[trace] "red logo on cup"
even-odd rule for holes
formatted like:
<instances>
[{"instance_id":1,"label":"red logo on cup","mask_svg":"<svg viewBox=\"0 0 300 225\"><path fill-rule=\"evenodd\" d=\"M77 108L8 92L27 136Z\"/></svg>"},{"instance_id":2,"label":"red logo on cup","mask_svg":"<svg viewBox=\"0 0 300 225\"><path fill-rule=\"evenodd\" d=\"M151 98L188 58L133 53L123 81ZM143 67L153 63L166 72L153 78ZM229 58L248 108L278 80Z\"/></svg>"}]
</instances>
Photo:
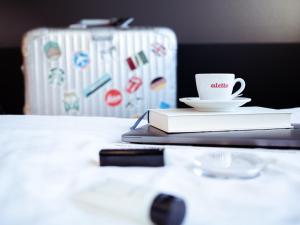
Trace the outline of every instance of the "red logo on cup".
<instances>
[{"instance_id":1,"label":"red logo on cup","mask_svg":"<svg viewBox=\"0 0 300 225\"><path fill-rule=\"evenodd\" d=\"M114 107L119 105L122 101L122 96L120 92L121 91L119 91L115 89L112 89L108 91L105 96L105 101L107 104L108 105Z\"/></svg>"},{"instance_id":2,"label":"red logo on cup","mask_svg":"<svg viewBox=\"0 0 300 225\"><path fill-rule=\"evenodd\" d=\"M215 84L211 84L211 88L228 88L228 84L224 83L213 83Z\"/></svg>"},{"instance_id":3,"label":"red logo on cup","mask_svg":"<svg viewBox=\"0 0 300 225\"><path fill-rule=\"evenodd\" d=\"M142 79L136 76L133 76L133 77L129 79L128 84L126 90L128 93L132 93L138 90L139 88L142 84Z\"/></svg>"}]
</instances>

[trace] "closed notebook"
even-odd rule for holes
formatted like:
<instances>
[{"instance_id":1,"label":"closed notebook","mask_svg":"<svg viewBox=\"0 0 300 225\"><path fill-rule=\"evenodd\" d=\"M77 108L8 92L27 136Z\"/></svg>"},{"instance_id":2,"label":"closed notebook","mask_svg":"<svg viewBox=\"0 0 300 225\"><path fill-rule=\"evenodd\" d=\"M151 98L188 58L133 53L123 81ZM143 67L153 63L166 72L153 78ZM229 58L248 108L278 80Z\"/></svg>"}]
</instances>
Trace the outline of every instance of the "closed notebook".
<instances>
[{"instance_id":1,"label":"closed notebook","mask_svg":"<svg viewBox=\"0 0 300 225\"><path fill-rule=\"evenodd\" d=\"M192 108L170 109L151 109L149 112L149 123L150 125L169 133L186 132L220 131L239 130L271 129L282 128L291 128L291 113L273 109L258 107L241 107L232 112L199 112Z\"/></svg>"}]
</instances>

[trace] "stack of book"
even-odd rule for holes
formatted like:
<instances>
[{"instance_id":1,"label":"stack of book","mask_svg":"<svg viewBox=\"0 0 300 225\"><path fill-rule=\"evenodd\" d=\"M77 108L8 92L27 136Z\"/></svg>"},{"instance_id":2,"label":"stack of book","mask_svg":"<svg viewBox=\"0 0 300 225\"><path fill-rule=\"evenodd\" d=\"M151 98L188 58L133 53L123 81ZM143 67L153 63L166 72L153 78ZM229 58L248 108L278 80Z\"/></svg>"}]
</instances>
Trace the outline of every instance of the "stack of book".
<instances>
[{"instance_id":1,"label":"stack of book","mask_svg":"<svg viewBox=\"0 0 300 225\"><path fill-rule=\"evenodd\" d=\"M199 132L210 131L221 131L244 130L269 129L286 128L291 128L291 113L278 110L260 107L241 107L232 112L199 112L192 108L162 109L151 109L149 112L149 124L152 126L169 133Z\"/></svg>"},{"instance_id":2,"label":"stack of book","mask_svg":"<svg viewBox=\"0 0 300 225\"><path fill-rule=\"evenodd\" d=\"M138 128L137 127L142 117L136 122L129 132L122 135L122 141L134 143L161 144L168 144L212 146L239 147L289 149L300 149L300 129L291 125L291 112L259 107L241 107L231 112L202 112L198 111L193 108L175 109L153 109L149 110L149 124Z\"/></svg>"}]
</instances>

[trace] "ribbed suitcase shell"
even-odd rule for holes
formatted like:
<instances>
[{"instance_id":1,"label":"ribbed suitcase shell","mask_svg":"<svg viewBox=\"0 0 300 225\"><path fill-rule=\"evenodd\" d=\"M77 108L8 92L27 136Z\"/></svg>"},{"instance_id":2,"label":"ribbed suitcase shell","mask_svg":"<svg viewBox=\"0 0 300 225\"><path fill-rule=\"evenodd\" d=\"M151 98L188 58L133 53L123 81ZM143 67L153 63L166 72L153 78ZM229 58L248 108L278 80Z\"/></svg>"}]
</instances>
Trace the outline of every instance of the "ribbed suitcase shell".
<instances>
[{"instance_id":1,"label":"ribbed suitcase shell","mask_svg":"<svg viewBox=\"0 0 300 225\"><path fill-rule=\"evenodd\" d=\"M149 108L161 108L176 107L176 73L177 41L174 32L167 28L147 28L139 27L126 29L110 27L78 29L67 28L63 29L51 29L43 28L30 31L24 37L22 47L24 59L25 89L25 101L24 112L28 114L51 115L69 115L133 117L139 116Z\"/></svg>"}]
</instances>

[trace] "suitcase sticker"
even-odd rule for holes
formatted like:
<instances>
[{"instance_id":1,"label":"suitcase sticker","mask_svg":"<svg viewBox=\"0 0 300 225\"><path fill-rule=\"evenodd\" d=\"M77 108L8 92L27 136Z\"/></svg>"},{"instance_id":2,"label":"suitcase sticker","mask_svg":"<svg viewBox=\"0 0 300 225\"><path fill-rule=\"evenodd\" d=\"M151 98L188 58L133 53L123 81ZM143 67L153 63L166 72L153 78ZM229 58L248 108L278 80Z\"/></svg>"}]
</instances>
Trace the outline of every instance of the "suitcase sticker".
<instances>
[{"instance_id":1,"label":"suitcase sticker","mask_svg":"<svg viewBox=\"0 0 300 225\"><path fill-rule=\"evenodd\" d=\"M107 105L111 107L115 107L119 105L120 103L121 105L122 100L122 96L121 92L115 89L112 89L108 91L105 95L105 101Z\"/></svg>"},{"instance_id":2,"label":"suitcase sticker","mask_svg":"<svg viewBox=\"0 0 300 225\"><path fill-rule=\"evenodd\" d=\"M103 75L95 82L91 84L91 85L84 89L83 93L85 97L88 97L96 91L105 85L109 82L110 82L112 78L111 77L109 74L105 74Z\"/></svg>"},{"instance_id":3,"label":"suitcase sticker","mask_svg":"<svg viewBox=\"0 0 300 225\"><path fill-rule=\"evenodd\" d=\"M128 94L135 92L141 87L142 83L143 83L141 78L136 76L134 76L130 78L128 82L127 88L126 89L127 93L130 93Z\"/></svg>"},{"instance_id":4,"label":"suitcase sticker","mask_svg":"<svg viewBox=\"0 0 300 225\"><path fill-rule=\"evenodd\" d=\"M89 56L87 52L79 51L80 52L76 52L73 57L73 62L75 66L82 69L88 66L90 62Z\"/></svg>"},{"instance_id":5,"label":"suitcase sticker","mask_svg":"<svg viewBox=\"0 0 300 225\"><path fill-rule=\"evenodd\" d=\"M59 86L63 84L65 79L65 73L63 69L55 67L55 68L50 69L49 76L48 74L48 79L50 84L55 84Z\"/></svg>"},{"instance_id":6,"label":"suitcase sticker","mask_svg":"<svg viewBox=\"0 0 300 225\"><path fill-rule=\"evenodd\" d=\"M63 100L65 111L68 113L73 111L74 112L78 112L79 110L79 99L75 92L71 91L73 92L68 92L64 93L64 100Z\"/></svg>"},{"instance_id":7,"label":"suitcase sticker","mask_svg":"<svg viewBox=\"0 0 300 225\"><path fill-rule=\"evenodd\" d=\"M46 57L50 60L57 60L61 55L61 51L58 43L53 41L50 41L46 43L44 47L44 51L46 55Z\"/></svg>"},{"instance_id":8,"label":"suitcase sticker","mask_svg":"<svg viewBox=\"0 0 300 225\"><path fill-rule=\"evenodd\" d=\"M134 70L143 65L147 64L148 62L148 60L144 52L145 51L141 51L136 54L132 56L127 58L127 62L130 69L130 70Z\"/></svg>"}]
</instances>

